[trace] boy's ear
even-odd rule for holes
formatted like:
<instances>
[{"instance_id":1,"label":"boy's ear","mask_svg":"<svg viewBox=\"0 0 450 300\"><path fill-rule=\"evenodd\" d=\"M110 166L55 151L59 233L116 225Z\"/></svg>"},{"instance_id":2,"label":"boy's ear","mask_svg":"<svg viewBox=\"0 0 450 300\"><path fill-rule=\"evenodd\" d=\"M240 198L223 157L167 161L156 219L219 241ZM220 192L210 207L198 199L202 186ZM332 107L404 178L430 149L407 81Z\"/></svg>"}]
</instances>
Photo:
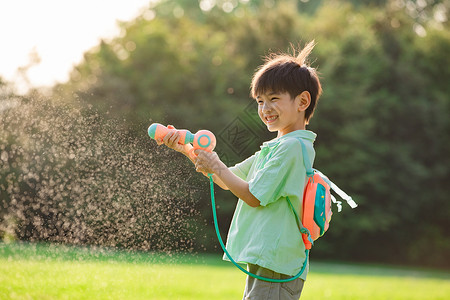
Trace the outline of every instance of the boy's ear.
<instances>
[{"instance_id":1,"label":"boy's ear","mask_svg":"<svg viewBox=\"0 0 450 300\"><path fill-rule=\"evenodd\" d=\"M296 100L297 98L299 100L298 111L306 111L306 110L309 106L311 102L311 97L309 92L307 91L303 91L302 93L296 96Z\"/></svg>"}]
</instances>

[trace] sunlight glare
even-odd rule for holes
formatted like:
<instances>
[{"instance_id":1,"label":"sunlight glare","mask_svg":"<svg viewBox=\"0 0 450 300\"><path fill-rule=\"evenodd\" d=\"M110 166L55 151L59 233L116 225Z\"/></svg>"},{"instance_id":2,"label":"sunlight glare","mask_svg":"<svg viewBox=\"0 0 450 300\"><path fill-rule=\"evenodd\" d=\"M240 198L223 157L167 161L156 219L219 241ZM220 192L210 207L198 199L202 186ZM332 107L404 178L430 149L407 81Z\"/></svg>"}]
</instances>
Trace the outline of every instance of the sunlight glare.
<instances>
[{"instance_id":1,"label":"sunlight glare","mask_svg":"<svg viewBox=\"0 0 450 300\"><path fill-rule=\"evenodd\" d=\"M40 59L41 63L29 69L28 76L32 86L46 86L67 80L69 73L73 66L81 61L84 52L97 45L102 38L106 39L119 35L119 29L117 25L118 20L124 21L133 19L141 12L142 8L147 7L151 1L147 0L110 1L92 0L69 0L65 1L49 0L14 0L14 1L0 1L0 26L4 43L0 53L0 76L9 81L17 80L17 69L29 64L29 56L34 50Z\"/></svg>"}]
</instances>

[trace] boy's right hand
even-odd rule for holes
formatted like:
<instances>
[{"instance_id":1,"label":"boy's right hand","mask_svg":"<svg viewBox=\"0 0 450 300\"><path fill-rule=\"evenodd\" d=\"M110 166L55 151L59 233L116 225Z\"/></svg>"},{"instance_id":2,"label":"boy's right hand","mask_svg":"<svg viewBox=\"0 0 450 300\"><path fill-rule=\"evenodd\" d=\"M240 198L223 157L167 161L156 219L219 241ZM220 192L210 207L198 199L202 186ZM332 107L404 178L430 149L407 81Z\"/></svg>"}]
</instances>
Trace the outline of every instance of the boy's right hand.
<instances>
[{"instance_id":1,"label":"boy's right hand","mask_svg":"<svg viewBox=\"0 0 450 300\"><path fill-rule=\"evenodd\" d=\"M179 133L174 126L168 124L167 129L173 129L169 131L163 139L156 139L157 144L160 145L164 144L168 147L178 152L180 152L186 155L188 155L189 152L192 147L193 146L189 144L183 145L178 143L180 139L181 138Z\"/></svg>"}]
</instances>

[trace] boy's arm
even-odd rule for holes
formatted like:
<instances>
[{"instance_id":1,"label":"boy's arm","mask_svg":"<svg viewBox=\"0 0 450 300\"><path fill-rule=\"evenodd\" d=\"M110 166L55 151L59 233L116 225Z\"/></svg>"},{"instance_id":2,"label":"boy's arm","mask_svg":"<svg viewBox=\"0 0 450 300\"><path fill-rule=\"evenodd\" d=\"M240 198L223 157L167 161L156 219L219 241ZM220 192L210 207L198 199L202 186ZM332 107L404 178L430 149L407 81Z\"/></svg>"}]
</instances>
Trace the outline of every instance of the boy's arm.
<instances>
[{"instance_id":1,"label":"boy's arm","mask_svg":"<svg viewBox=\"0 0 450 300\"><path fill-rule=\"evenodd\" d=\"M215 174L212 175L213 179L214 183L215 183L220 186L223 190L229 190L228 186Z\"/></svg>"},{"instance_id":2,"label":"boy's arm","mask_svg":"<svg viewBox=\"0 0 450 300\"><path fill-rule=\"evenodd\" d=\"M196 170L199 172L210 173L214 174L213 178L219 179L232 193L240 199L247 203L250 207L256 207L260 206L260 201L250 192L249 188L249 184L244 180L240 178L228 169L225 164L221 161L215 152L210 153L205 151L195 151L198 155L195 160Z\"/></svg>"},{"instance_id":3,"label":"boy's arm","mask_svg":"<svg viewBox=\"0 0 450 300\"><path fill-rule=\"evenodd\" d=\"M219 175L216 174L221 180L235 196L242 200L252 207L256 207L260 206L260 201L250 192L248 183L234 174L227 168L218 173Z\"/></svg>"}]
</instances>

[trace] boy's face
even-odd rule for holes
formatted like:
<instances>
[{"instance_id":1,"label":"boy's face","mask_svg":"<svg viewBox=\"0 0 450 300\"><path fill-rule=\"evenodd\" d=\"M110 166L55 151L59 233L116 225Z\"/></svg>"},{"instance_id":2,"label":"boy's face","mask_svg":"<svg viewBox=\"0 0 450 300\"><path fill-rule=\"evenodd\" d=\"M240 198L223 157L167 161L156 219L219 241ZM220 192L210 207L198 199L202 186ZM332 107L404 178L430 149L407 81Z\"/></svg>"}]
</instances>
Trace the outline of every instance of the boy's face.
<instances>
[{"instance_id":1,"label":"boy's face","mask_svg":"<svg viewBox=\"0 0 450 300\"><path fill-rule=\"evenodd\" d=\"M259 116L270 132L278 131L278 136L281 136L295 130L305 129L304 110L302 106L302 94L292 99L289 93L285 92L266 92L268 93L257 96L256 100L258 104L258 112Z\"/></svg>"}]
</instances>

